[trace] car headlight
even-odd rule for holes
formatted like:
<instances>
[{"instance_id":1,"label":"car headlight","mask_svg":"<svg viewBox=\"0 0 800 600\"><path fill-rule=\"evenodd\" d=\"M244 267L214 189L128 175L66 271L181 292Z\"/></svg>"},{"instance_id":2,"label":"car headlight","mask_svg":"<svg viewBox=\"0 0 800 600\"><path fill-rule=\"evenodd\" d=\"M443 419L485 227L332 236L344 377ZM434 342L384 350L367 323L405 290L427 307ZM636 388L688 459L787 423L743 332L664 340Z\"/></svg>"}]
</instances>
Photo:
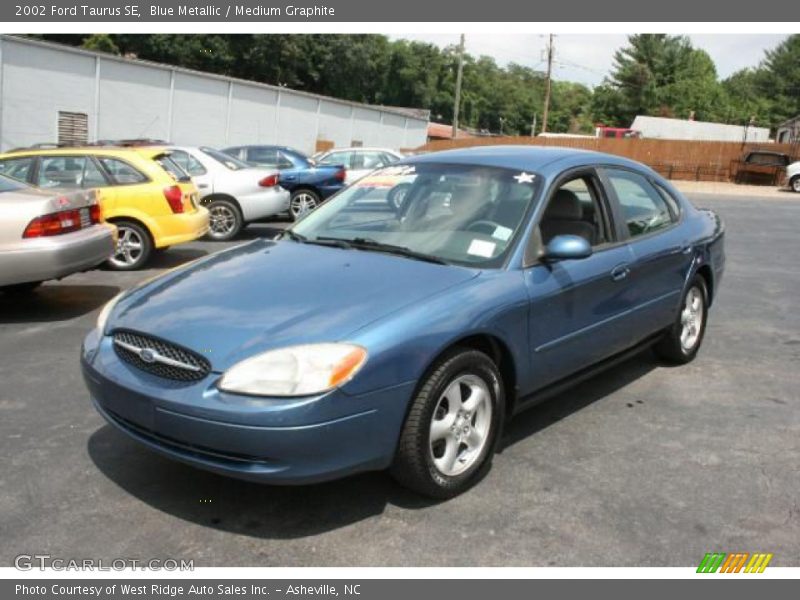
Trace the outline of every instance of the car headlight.
<instances>
[{"instance_id":1,"label":"car headlight","mask_svg":"<svg viewBox=\"0 0 800 600\"><path fill-rule=\"evenodd\" d=\"M238 363L225 372L218 386L221 390L236 393L264 396L304 396L322 393L342 385L352 379L367 360L367 351L358 345L343 343L321 343L295 346L269 351Z\"/></svg>"},{"instance_id":2,"label":"car headlight","mask_svg":"<svg viewBox=\"0 0 800 600\"><path fill-rule=\"evenodd\" d=\"M97 319L96 325L102 335L105 331L106 323L111 312L120 299L125 295L125 292L121 292L115 296L109 301L106 303L100 312Z\"/></svg>"}]
</instances>

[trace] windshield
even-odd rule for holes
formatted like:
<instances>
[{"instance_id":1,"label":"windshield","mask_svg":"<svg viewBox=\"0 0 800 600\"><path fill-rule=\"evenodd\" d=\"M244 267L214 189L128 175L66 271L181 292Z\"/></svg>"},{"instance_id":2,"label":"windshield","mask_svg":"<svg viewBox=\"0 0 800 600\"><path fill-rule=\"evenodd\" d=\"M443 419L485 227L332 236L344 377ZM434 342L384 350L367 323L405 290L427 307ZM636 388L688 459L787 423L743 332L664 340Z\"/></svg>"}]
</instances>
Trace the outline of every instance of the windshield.
<instances>
[{"instance_id":1,"label":"windshield","mask_svg":"<svg viewBox=\"0 0 800 600\"><path fill-rule=\"evenodd\" d=\"M223 165L227 168L234 171L242 169L251 168L251 165L239 159L212 148L204 147L200 148L202 152Z\"/></svg>"},{"instance_id":2,"label":"windshield","mask_svg":"<svg viewBox=\"0 0 800 600\"><path fill-rule=\"evenodd\" d=\"M25 184L9 178L3 175L0 175L0 193L25 189L29 187Z\"/></svg>"},{"instance_id":3,"label":"windshield","mask_svg":"<svg viewBox=\"0 0 800 600\"><path fill-rule=\"evenodd\" d=\"M538 193L540 177L528 172L483 166L424 163L391 166L375 171L344 190L297 223L286 236L303 242L344 241L359 249L390 252L387 245L416 254L416 258L427 257L450 263L487 268L500 268L517 234L523 227L530 207Z\"/></svg>"}]
</instances>

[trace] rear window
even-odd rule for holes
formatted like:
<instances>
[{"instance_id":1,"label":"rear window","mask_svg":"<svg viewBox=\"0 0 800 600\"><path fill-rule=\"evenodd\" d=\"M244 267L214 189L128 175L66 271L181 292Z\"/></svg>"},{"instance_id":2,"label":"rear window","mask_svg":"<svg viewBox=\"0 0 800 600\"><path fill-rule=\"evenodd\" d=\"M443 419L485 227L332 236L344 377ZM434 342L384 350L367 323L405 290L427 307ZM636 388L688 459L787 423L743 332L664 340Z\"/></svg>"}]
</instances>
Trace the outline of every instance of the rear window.
<instances>
[{"instance_id":1,"label":"rear window","mask_svg":"<svg viewBox=\"0 0 800 600\"><path fill-rule=\"evenodd\" d=\"M227 168L234 171L251 167L248 164L223 152L207 147L201 147L200 150L205 154L220 163Z\"/></svg>"},{"instance_id":2,"label":"rear window","mask_svg":"<svg viewBox=\"0 0 800 600\"><path fill-rule=\"evenodd\" d=\"M29 176L35 159L32 157L21 157L19 158L10 158L0 161L0 174L21 181L28 181Z\"/></svg>"},{"instance_id":3,"label":"rear window","mask_svg":"<svg viewBox=\"0 0 800 600\"><path fill-rule=\"evenodd\" d=\"M17 191L29 187L19 182L4 176L0 175L0 193L4 192Z\"/></svg>"},{"instance_id":4,"label":"rear window","mask_svg":"<svg viewBox=\"0 0 800 600\"><path fill-rule=\"evenodd\" d=\"M169 155L166 154L155 157L154 159L160 166L178 182L187 182L191 180L191 178L175 161L171 159Z\"/></svg>"}]
</instances>

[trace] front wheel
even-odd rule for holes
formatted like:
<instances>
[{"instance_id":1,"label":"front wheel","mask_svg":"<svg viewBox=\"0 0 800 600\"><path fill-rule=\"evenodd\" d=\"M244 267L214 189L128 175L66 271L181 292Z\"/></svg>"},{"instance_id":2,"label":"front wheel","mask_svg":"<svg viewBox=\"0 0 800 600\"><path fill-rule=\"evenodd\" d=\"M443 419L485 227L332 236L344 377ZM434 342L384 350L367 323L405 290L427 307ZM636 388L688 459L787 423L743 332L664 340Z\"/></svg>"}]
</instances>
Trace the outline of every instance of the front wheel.
<instances>
[{"instance_id":1,"label":"front wheel","mask_svg":"<svg viewBox=\"0 0 800 600\"><path fill-rule=\"evenodd\" d=\"M207 236L214 241L227 241L232 239L239 233L243 226L243 218L239 209L235 203L229 200L220 199L210 201L206 206L209 212L209 230Z\"/></svg>"},{"instance_id":2,"label":"front wheel","mask_svg":"<svg viewBox=\"0 0 800 600\"><path fill-rule=\"evenodd\" d=\"M460 347L442 358L426 378L414 399L402 431L391 473L398 482L422 494L435 498L444 499L458 495L476 483L489 469L503 419L504 407L504 392L497 366L485 353Z\"/></svg>"},{"instance_id":3,"label":"front wheel","mask_svg":"<svg viewBox=\"0 0 800 600\"><path fill-rule=\"evenodd\" d=\"M307 189L293 191L290 198L290 211L292 218L296 221L315 209L320 203L320 197L315 191Z\"/></svg>"},{"instance_id":4,"label":"front wheel","mask_svg":"<svg viewBox=\"0 0 800 600\"><path fill-rule=\"evenodd\" d=\"M680 311L675 322L669 329L664 336L655 346L656 353L663 358L673 363L684 364L693 360L698 352L704 337L707 319L708 296L707 287L703 278L696 275L683 296Z\"/></svg>"},{"instance_id":5,"label":"front wheel","mask_svg":"<svg viewBox=\"0 0 800 600\"><path fill-rule=\"evenodd\" d=\"M790 182L790 187L794 192L799 193L800 193L800 175L793 177Z\"/></svg>"},{"instance_id":6,"label":"front wheel","mask_svg":"<svg viewBox=\"0 0 800 600\"><path fill-rule=\"evenodd\" d=\"M118 233L117 243L114 254L108 259L107 263L113 270L125 271L136 270L142 267L148 260L153 250L153 243L148 232L139 224L129 221L116 221L112 223L117 227Z\"/></svg>"}]
</instances>

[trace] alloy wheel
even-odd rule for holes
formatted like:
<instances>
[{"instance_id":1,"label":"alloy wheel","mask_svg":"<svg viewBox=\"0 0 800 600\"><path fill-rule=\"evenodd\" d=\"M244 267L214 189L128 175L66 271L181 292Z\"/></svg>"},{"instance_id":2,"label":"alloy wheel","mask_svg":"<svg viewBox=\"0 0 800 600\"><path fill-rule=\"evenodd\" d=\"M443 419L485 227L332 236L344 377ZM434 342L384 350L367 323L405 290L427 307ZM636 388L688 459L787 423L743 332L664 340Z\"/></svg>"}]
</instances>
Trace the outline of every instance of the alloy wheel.
<instances>
[{"instance_id":1,"label":"alloy wheel","mask_svg":"<svg viewBox=\"0 0 800 600\"><path fill-rule=\"evenodd\" d=\"M293 217L296 219L301 217L315 209L317 205L317 200L312 194L305 192L299 192L292 197L291 202L290 209Z\"/></svg>"},{"instance_id":2,"label":"alloy wheel","mask_svg":"<svg viewBox=\"0 0 800 600\"><path fill-rule=\"evenodd\" d=\"M438 401L431 422L429 439L431 459L437 470L445 476L456 476L470 468L480 457L489 437L492 419L492 403L490 390L486 382L476 375L466 374L458 377L448 386Z\"/></svg>"},{"instance_id":3,"label":"alloy wheel","mask_svg":"<svg viewBox=\"0 0 800 600\"><path fill-rule=\"evenodd\" d=\"M237 216L231 208L224 204L215 204L210 209L209 235L213 238L224 238L228 236L235 230L237 223Z\"/></svg>"},{"instance_id":4,"label":"alloy wheel","mask_svg":"<svg viewBox=\"0 0 800 600\"><path fill-rule=\"evenodd\" d=\"M118 228L118 237L114 255L109 260L114 266L121 267L129 267L137 263L141 257L144 250L144 242L138 232L121 224Z\"/></svg>"},{"instance_id":5,"label":"alloy wheel","mask_svg":"<svg viewBox=\"0 0 800 600\"><path fill-rule=\"evenodd\" d=\"M702 330L705 309L703 299L703 292L697 287L692 287L686 295L684 306L681 313L681 326L680 341L682 350L687 354L692 351L699 341Z\"/></svg>"}]
</instances>

